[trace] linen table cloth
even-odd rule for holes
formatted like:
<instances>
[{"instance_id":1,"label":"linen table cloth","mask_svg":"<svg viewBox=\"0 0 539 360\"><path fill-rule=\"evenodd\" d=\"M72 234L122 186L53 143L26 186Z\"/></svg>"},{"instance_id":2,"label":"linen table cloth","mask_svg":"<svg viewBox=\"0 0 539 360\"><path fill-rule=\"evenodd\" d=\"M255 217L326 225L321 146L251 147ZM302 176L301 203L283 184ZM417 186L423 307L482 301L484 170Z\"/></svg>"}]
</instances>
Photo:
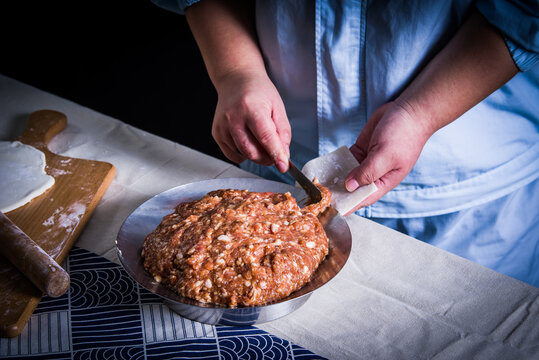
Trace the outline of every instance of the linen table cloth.
<instances>
[{"instance_id":1,"label":"linen table cloth","mask_svg":"<svg viewBox=\"0 0 539 360\"><path fill-rule=\"evenodd\" d=\"M331 281L313 294L306 304L289 316L254 327L325 358L334 359L364 359L427 358L526 359L539 358L539 289L488 269L355 215L345 217L352 233L353 243L351 255L343 270ZM114 242L121 224L129 214L150 197L176 186L211 178L254 177L232 165L127 125L122 122L4 76L0 76L0 140L14 139L23 131L25 120L32 111L43 109L57 110L67 115L68 127L51 141L50 150L61 155L107 161L116 167L117 175L75 245L118 263ZM199 119L174 119L182 121L195 121ZM167 121L167 119L149 119L149 121Z\"/></svg>"}]
</instances>

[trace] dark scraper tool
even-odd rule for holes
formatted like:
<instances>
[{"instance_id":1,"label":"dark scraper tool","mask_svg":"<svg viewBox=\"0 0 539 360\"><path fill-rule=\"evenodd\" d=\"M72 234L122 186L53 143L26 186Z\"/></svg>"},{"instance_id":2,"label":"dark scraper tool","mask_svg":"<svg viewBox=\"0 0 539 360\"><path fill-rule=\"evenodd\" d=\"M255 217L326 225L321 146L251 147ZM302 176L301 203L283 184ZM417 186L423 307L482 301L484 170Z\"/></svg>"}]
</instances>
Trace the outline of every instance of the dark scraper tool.
<instances>
[{"instance_id":1,"label":"dark scraper tool","mask_svg":"<svg viewBox=\"0 0 539 360\"><path fill-rule=\"evenodd\" d=\"M305 199L298 201L298 204L303 203L299 205L302 206L312 203L318 203L322 198L322 194L319 188L310 180L289 160L289 168L288 172L297 182L305 191L309 199Z\"/></svg>"}]
</instances>

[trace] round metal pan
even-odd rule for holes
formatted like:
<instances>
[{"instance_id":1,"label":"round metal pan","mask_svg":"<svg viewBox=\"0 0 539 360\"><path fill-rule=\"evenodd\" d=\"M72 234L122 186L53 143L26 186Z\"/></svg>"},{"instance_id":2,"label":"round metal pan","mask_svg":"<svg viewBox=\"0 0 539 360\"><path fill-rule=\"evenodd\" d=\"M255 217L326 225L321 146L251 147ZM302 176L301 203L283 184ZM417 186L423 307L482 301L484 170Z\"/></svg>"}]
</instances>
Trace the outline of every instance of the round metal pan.
<instances>
[{"instance_id":1,"label":"round metal pan","mask_svg":"<svg viewBox=\"0 0 539 360\"><path fill-rule=\"evenodd\" d=\"M306 196L302 189L287 184L261 179L237 178L226 178L201 181L176 187L161 193L146 201L130 214L121 227L116 240L118 256L123 266L130 276L144 288L160 296L171 309L186 318L213 325L236 325L240 326L257 324L273 320L288 314L300 307L309 297L311 293L332 279L342 268L348 259L351 249L351 233L345 220L332 207L319 217L329 239L329 254L316 271L311 281L303 287L282 300L262 306L229 308L211 304L207 304L183 297L153 279L151 275L145 271L140 254L145 237L159 225L163 217L171 213L180 202L198 200L212 190L223 189L242 189L259 192L290 192L297 200Z\"/></svg>"}]
</instances>

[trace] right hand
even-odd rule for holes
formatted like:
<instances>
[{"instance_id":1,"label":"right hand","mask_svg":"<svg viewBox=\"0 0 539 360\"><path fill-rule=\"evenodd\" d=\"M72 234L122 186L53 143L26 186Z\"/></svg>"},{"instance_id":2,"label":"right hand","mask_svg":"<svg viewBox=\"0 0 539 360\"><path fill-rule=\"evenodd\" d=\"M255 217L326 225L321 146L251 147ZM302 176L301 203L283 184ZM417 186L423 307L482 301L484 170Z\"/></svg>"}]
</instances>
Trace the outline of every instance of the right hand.
<instances>
[{"instance_id":1,"label":"right hand","mask_svg":"<svg viewBox=\"0 0 539 360\"><path fill-rule=\"evenodd\" d=\"M212 134L225 156L233 162L240 163L247 159L262 165L275 165L279 171L284 172L288 170L289 146L291 139L291 130L282 100L276 88L266 74L240 73L230 73L220 80L216 87L218 94L218 101L213 121Z\"/></svg>"}]
</instances>

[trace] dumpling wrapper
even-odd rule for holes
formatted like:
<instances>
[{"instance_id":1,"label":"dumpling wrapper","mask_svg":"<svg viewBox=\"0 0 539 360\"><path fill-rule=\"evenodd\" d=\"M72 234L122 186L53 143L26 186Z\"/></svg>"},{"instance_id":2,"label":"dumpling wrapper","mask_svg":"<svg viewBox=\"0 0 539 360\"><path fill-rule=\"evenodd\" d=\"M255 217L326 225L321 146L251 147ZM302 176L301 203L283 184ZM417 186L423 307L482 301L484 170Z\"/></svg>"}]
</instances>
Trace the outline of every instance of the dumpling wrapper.
<instances>
[{"instance_id":1,"label":"dumpling wrapper","mask_svg":"<svg viewBox=\"0 0 539 360\"><path fill-rule=\"evenodd\" d=\"M360 164L350 151L348 147L344 146L332 152L309 161L303 167L302 172L310 179L317 178L320 183L329 188L332 193L332 201L333 205L338 212L343 215L349 212L362 201L375 192L378 189L374 183L360 187L353 192L349 192L345 189L344 182L347 175Z\"/></svg>"},{"instance_id":2,"label":"dumpling wrapper","mask_svg":"<svg viewBox=\"0 0 539 360\"><path fill-rule=\"evenodd\" d=\"M33 147L17 141L12 142L6 141L0 141L0 211L5 213L20 207L29 202L36 197L42 194L55 183L55 178L45 173L46 160L44 153Z\"/></svg>"}]
</instances>

